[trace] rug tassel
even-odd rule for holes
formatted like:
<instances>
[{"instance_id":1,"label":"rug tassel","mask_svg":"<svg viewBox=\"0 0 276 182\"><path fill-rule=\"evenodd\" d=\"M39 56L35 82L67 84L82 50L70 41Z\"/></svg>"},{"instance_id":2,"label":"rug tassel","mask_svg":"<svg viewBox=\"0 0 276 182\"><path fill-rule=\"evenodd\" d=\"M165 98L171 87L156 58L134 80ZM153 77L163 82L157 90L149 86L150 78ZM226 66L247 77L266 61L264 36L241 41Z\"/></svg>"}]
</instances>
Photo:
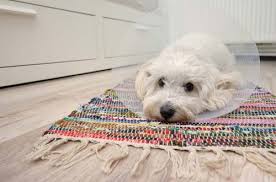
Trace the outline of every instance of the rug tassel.
<instances>
[{"instance_id":1,"label":"rug tassel","mask_svg":"<svg viewBox=\"0 0 276 182\"><path fill-rule=\"evenodd\" d=\"M276 165L276 155L271 153L272 152L264 151L266 150L261 150L258 152L271 162Z\"/></svg>"},{"instance_id":2,"label":"rug tassel","mask_svg":"<svg viewBox=\"0 0 276 182\"><path fill-rule=\"evenodd\" d=\"M104 157L100 156L98 152L96 150L96 154L99 159L104 161L103 170L106 174L110 174L115 168L119 162L119 161L128 156L129 151L128 150L128 146L126 145L119 145L121 146L115 145L120 149L116 152L112 151L109 156L108 156L106 160Z\"/></svg>"},{"instance_id":3,"label":"rug tassel","mask_svg":"<svg viewBox=\"0 0 276 182\"><path fill-rule=\"evenodd\" d=\"M189 152L188 157L186 163L186 165L184 165L183 160L180 154L182 152L179 152L175 150L168 147L169 148L162 148L167 151L168 155L168 158L162 166L162 167L154 171L153 174L163 171L166 167L169 161L171 161L172 165L171 177L175 179L185 177L183 178L189 179L193 177L195 177L195 173L197 178L200 173L199 159L198 156L197 151L194 149L189 149Z\"/></svg>"},{"instance_id":4,"label":"rug tassel","mask_svg":"<svg viewBox=\"0 0 276 182\"><path fill-rule=\"evenodd\" d=\"M86 149L89 143L89 140L81 140L79 144L73 147L73 148L68 151L64 153L63 153L56 158L51 161L53 162L51 162L53 166L57 166L56 167L65 165L71 162L74 157L79 153L85 149Z\"/></svg>"},{"instance_id":5,"label":"rug tassel","mask_svg":"<svg viewBox=\"0 0 276 182\"><path fill-rule=\"evenodd\" d=\"M261 151L257 152L253 151L245 151L243 153L248 161L252 162L253 163L259 167L261 169L273 175L274 176L276 176L276 165L272 163L275 163L275 159L274 155L272 158L269 154L265 154Z\"/></svg>"},{"instance_id":6,"label":"rug tassel","mask_svg":"<svg viewBox=\"0 0 276 182\"><path fill-rule=\"evenodd\" d=\"M46 135L39 138L39 139L34 145L33 149L37 149L41 147L42 146L46 145L46 144L50 143L50 142L55 140L56 139L50 136Z\"/></svg>"},{"instance_id":7,"label":"rug tassel","mask_svg":"<svg viewBox=\"0 0 276 182\"><path fill-rule=\"evenodd\" d=\"M231 175L231 168L229 159L226 154L226 153L222 151L223 150L217 148L213 148L212 151L213 152L216 154L215 159L208 159L204 162L205 166L209 168L214 170L225 169L220 175L224 176L225 178L229 178Z\"/></svg>"},{"instance_id":8,"label":"rug tassel","mask_svg":"<svg viewBox=\"0 0 276 182\"><path fill-rule=\"evenodd\" d=\"M199 178L201 173L200 172L200 168L199 157L196 150L194 149L189 149L189 153L187 161L187 166L186 173L185 177L188 178L193 178L195 175L198 179Z\"/></svg>"},{"instance_id":9,"label":"rug tassel","mask_svg":"<svg viewBox=\"0 0 276 182\"><path fill-rule=\"evenodd\" d=\"M150 147L148 146L144 146L143 149L143 151L140 157L140 158L135 164L131 171L131 176L138 176L141 172L141 170L145 161L148 157L150 154Z\"/></svg>"},{"instance_id":10,"label":"rug tassel","mask_svg":"<svg viewBox=\"0 0 276 182\"><path fill-rule=\"evenodd\" d=\"M36 145L33 149L33 151L26 157L30 160L35 160L42 159L47 159L47 157L52 153L56 153L53 151L52 150L65 143L67 143L68 140L66 139L53 139L50 141L42 143L44 144Z\"/></svg>"},{"instance_id":11,"label":"rug tassel","mask_svg":"<svg viewBox=\"0 0 276 182\"><path fill-rule=\"evenodd\" d=\"M174 180L175 179L182 177L184 175L185 169L183 169L183 161L179 153L173 149L167 148L166 150L168 153L170 160L172 164L172 167L171 176Z\"/></svg>"},{"instance_id":12,"label":"rug tassel","mask_svg":"<svg viewBox=\"0 0 276 182\"><path fill-rule=\"evenodd\" d=\"M102 142L101 143L93 144L90 146L89 146L81 152L80 152L78 156L74 157L71 161L67 163L62 166L60 166L64 169L70 168L71 167L77 163L82 161L88 158L93 155L97 152L104 148L106 145L106 143Z\"/></svg>"},{"instance_id":13,"label":"rug tassel","mask_svg":"<svg viewBox=\"0 0 276 182\"><path fill-rule=\"evenodd\" d=\"M164 170L164 168L165 170L167 165L170 160L170 156L168 154L168 157L166 161L164 163L160 168L154 170L152 174L154 175ZM162 147L162 149L163 149L163 148ZM167 172L167 171L166 170L166 172Z\"/></svg>"}]
</instances>

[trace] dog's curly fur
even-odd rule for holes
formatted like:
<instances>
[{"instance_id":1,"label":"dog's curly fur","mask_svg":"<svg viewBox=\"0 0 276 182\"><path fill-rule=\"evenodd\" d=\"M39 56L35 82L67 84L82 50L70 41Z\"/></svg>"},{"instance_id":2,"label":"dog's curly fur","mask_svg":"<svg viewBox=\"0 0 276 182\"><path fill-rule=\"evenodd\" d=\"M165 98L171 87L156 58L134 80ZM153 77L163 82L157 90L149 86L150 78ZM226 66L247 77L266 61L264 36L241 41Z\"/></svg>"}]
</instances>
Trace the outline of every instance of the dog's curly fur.
<instances>
[{"instance_id":1,"label":"dog's curly fur","mask_svg":"<svg viewBox=\"0 0 276 182\"><path fill-rule=\"evenodd\" d=\"M185 121L194 119L196 115L207 110L213 111L224 107L232 96L234 91L242 85L240 74L235 68L235 58L222 42L209 35L193 33L185 36L173 45L167 48L156 58L149 61L143 65L137 73L135 85L138 97L143 101L143 106L144 114L147 118L154 119L172 121ZM165 115L162 111L165 105Z\"/></svg>"}]
</instances>

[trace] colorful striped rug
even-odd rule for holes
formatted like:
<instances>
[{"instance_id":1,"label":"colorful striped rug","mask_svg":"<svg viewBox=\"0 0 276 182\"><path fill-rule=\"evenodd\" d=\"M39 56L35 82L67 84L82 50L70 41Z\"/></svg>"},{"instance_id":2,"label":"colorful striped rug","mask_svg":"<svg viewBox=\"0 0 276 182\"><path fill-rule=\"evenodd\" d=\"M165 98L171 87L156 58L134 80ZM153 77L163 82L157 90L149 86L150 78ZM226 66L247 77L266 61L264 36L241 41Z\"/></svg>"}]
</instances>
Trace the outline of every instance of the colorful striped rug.
<instances>
[{"instance_id":1,"label":"colorful striped rug","mask_svg":"<svg viewBox=\"0 0 276 182\"><path fill-rule=\"evenodd\" d=\"M221 159L226 160L227 156L227 151L231 151L243 156L249 161L255 164L260 168L276 176L276 97L263 88L257 88L248 101L232 112L220 117L211 119L200 119L186 123L163 123L156 121L144 119L129 110L119 99L115 91L111 89L107 90L103 95L91 99L88 103L81 106L66 117L54 123L43 135L35 146L28 157L32 160L50 159L54 154L55 158L50 160L54 166L58 166L69 167L82 160L98 152L107 145L118 145L120 153L115 153L106 160L103 168L106 173L110 173L120 160L128 156L128 147L131 146L144 148L140 159L135 165L132 172L135 174L138 168L148 156L151 148L159 148L167 151L169 159L172 163L174 176L178 176L179 169L177 156L179 152L188 151L190 156L189 161L192 165L187 165L191 174L195 171L192 168L196 169L196 164L200 165L200 161L196 156L201 151L210 151L218 155L216 161L209 161L211 165L216 165L216 162L221 162ZM61 153L57 148L70 141L80 142L79 144Z\"/></svg>"}]
</instances>

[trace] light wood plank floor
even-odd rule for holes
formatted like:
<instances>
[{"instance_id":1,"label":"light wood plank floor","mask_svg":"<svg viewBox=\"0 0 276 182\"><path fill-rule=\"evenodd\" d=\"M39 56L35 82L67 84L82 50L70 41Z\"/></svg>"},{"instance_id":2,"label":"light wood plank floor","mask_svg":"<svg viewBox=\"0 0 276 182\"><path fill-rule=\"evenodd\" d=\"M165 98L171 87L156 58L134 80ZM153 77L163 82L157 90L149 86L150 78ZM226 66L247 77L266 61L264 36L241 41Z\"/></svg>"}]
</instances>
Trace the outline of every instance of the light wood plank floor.
<instances>
[{"instance_id":1,"label":"light wood plank floor","mask_svg":"<svg viewBox=\"0 0 276 182\"><path fill-rule=\"evenodd\" d=\"M33 130L49 124L58 119L69 114L72 110L76 108L81 104L86 103L89 99L102 93L105 89L114 87L121 80L123 76L130 74L135 74L136 67L130 67L123 69L111 70L89 74L41 82L14 87L0 89L0 143L21 135Z\"/></svg>"},{"instance_id":2,"label":"light wood plank floor","mask_svg":"<svg viewBox=\"0 0 276 182\"><path fill-rule=\"evenodd\" d=\"M3 89L0 90L0 181L96 181L128 181L125 176L139 157L141 149L130 148L130 160L124 160L110 176L105 176L99 168L101 164L95 157L93 157L67 170L62 171L58 168L54 168L50 166L44 161L31 164L23 160L25 155L30 151L33 144L48 126L55 121L67 115L80 104L87 102L89 99L102 93L105 89L110 88L117 84L125 76L135 72L136 67L132 67L116 72L106 71L83 75L36 83ZM232 162L234 167L233 171L240 172L238 180L231 179L226 179L207 173L204 181L276 181L272 176L261 171L255 166L249 163L241 169L242 157L232 155ZM130 178L134 181L170 181L168 177L164 178L163 173L158 176L152 176L151 169L164 163L166 159L166 152L159 150L154 150L151 154L147 165L142 176L138 178Z\"/></svg>"}]
</instances>

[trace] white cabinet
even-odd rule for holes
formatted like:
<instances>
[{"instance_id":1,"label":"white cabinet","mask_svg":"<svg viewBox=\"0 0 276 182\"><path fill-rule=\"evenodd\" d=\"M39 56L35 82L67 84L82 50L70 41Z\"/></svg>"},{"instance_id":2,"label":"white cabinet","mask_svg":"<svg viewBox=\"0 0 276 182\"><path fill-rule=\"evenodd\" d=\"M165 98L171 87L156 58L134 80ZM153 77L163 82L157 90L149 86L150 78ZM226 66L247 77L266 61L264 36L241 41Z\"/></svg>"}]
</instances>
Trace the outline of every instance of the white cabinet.
<instances>
[{"instance_id":1,"label":"white cabinet","mask_svg":"<svg viewBox=\"0 0 276 182\"><path fill-rule=\"evenodd\" d=\"M159 51L168 39L167 30L167 18L165 14L148 13L114 3L104 0L50 0L46 1L42 0L27 0L17 1L7 0L0 3L0 87L30 82L91 72L95 71L136 64L142 61L149 59Z\"/></svg>"},{"instance_id":2,"label":"white cabinet","mask_svg":"<svg viewBox=\"0 0 276 182\"><path fill-rule=\"evenodd\" d=\"M159 5L159 1L157 0L108 0L116 3L124 4L123 5L137 9L141 10L142 11L149 11L157 9Z\"/></svg>"}]
</instances>

